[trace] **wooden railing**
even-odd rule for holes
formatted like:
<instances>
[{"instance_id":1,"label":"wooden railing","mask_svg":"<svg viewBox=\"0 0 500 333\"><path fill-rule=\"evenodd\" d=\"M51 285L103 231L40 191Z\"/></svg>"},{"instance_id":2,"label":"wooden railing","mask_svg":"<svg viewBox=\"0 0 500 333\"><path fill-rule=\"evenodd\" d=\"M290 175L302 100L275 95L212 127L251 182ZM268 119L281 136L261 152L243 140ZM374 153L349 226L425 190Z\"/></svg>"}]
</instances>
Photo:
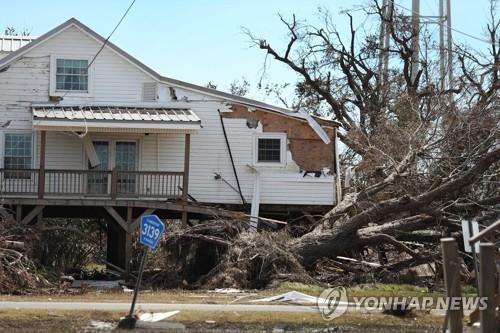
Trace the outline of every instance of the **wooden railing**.
<instances>
[{"instance_id":1,"label":"wooden railing","mask_svg":"<svg viewBox=\"0 0 500 333\"><path fill-rule=\"evenodd\" d=\"M7 195L32 195L41 198L45 196L88 197L106 197L111 199L122 198L137 198L160 199L179 198L183 195L180 189L183 183L183 172L141 171L97 170L29 169L0 169L0 196ZM41 184L40 179L44 180Z\"/></svg>"},{"instance_id":2,"label":"wooden railing","mask_svg":"<svg viewBox=\"0 0 500 333\"><path fill-rule=\"evenodd\" d=\"M1 182L0 189L0 193L19 194L30 194L37 193L38 189L38 183L39 169L24 169L20 170L8 169L0 169L0 176Z\"/></svg>"}]
</instances>

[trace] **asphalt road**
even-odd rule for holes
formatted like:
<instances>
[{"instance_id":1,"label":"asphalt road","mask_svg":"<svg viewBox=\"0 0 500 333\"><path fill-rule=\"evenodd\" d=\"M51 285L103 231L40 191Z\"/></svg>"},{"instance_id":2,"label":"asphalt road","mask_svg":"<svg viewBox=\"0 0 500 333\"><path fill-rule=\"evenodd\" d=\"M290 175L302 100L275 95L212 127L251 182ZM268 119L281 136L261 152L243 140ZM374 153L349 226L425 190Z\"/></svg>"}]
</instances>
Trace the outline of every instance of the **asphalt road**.
<instances>
[{"instance_id":1,"label":"asphalt road","mask_svg":"<svg viewBox=\"0 0 500 333\"><path fill-rule=\"evenodd\" d=\"M190 311L224 311L247 312L282 312L305 313L311 313L318 312L317 306L313 305L308 306L304 305L281 304L207 304L165 303L137 303L136 308L139 306L146 311L163 312L179 310ZM31 309L52 310L115 311L128 311L130 308L130 303L118 302L62 302L52 301L36 302L24 301L20 302L10 301L0 301L0 310L14 309L27 310ZM368 310L364 309L360 310L355 308L354 304L350 303L348 312L358 311L367 312L382 312L376 309ZM431 310L430 314L437 316L445 316L445 310ZM469 315L471 311L466 309L463 314Z\"/></svg>"},{"instance_id":2,"label":"asphalt road","mask_svg":"<svg viewBox=\"0 0 500 333\"><path fill-rule=\"evenodd\" d=\"M180 310L203 311L226 311L249 312L286 312L309 313L318 311L316 306L282 305L265 305L243 304L190 304L180 303L176 304L162 303L138 303L136 307L139 306L146 311L169 311ZM126 311L130 309L130 303L116 302L28 302L0 301L0 310L15 309L34 309L57 310L85 310L108 311Z\"/></svg>"}]
</instances>

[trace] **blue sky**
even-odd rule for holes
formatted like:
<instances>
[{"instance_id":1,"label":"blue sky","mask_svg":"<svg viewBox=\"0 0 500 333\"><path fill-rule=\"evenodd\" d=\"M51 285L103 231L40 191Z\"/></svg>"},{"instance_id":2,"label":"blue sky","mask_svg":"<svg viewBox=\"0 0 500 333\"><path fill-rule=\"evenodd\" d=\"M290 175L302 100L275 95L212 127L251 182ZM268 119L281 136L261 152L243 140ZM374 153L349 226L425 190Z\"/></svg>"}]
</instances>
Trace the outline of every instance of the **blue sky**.
<instances>
[{"instance_id":1,"label":"blue sky","mask_svg":"<svg viewBox=\"0 0 500 333\"><path fill-rule=\"evenodd\" d=\"M263 67L264 53L257 48L251 47L247 37L242 32L242 27L248 28L258 37L264 37L274 45L282 45L286 31L278 18L278 12L287 17L294 13L301 19L316 20L318 7L328 8L337 18L339 27L345 27L346 21L339 14L340 9L367 3L367 0L232 0L214 0L210 1L194 0L136 0L135 6L110 40L163 75L205 86L210 81L217 84L221 90L226 90L232 80L244 77L255 87ZM82 0L78 1L48 0L41 1L31 0L0 0L0 28L12 26L18 29L29 28L33 35L40 35L71 17L75 17L106 38L130 3L130 0ZM484 27L489 7L489 0L452 0L453 27L484 38ZM269 80L275 82L295 81L295 77L284 65L271 62L268 71ZM421 15L438 15L438 0L421 0ZM475 47L485 47L481 43L455 33L454 38L461 42L467 42ZM250 97L265 99L256 89L252 89ZM411 7L411 0L395 0L398 4Z\"/></svg>"}]
</instances>

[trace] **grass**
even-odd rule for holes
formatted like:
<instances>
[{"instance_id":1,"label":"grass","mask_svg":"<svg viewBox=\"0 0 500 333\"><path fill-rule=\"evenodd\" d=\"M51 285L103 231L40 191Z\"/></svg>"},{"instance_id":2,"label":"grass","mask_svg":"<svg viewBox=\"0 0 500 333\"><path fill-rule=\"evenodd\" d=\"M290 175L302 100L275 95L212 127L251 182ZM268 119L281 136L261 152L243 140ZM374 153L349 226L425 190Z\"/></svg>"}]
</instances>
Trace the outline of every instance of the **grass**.
<instances>
[{"instance_id":1,"label":"grass","mask_svg":"<svg viewBox=\"0 0 500 333\"><path fill-rule=\"evenodd\" d=\"M427 287L403 284L368 283L351 286L346 288L348 297L352 299L352 297L388 297L392 296L407 297L433 297L435 298L444 296L444 290L432 290ZM317 285L310 285L294 282L283 282L263 291L263 294L267 295L283 293L294 290L314 296L319 296L325 287ZM478 295L475 286L462 286L462 292L463 296L473 296Z\"/></svg>"},{"instance_id":2,"label":"grass","mask_svg":"<svg viewBox=\"0 0 500 333\"><path fill-rule=\"evenodd\" d=\"M242 312L227 311L213 312L204 311L200 312L190 311L183 311L177 315L171 318L170 321L182 323L188 328L187 332L204 332L211 331L215 332L228 331L255 332L270 331L278 325L287 327L287 332L311 332L318 329L324 329L330 327L340 327L349 332L426 332L437 329L441 324L442 318L421 314L411 317L402 318L373 313L368 314L356 313L348 313L330 322L324 321L318 313ZM9 310L0 312L0 332L24 333L31 332L80 332L90 325L90 320L98 320L112 322L117 322L124 313L100 311L58 311L36 310Z\"/></svg>"}]
</instances>

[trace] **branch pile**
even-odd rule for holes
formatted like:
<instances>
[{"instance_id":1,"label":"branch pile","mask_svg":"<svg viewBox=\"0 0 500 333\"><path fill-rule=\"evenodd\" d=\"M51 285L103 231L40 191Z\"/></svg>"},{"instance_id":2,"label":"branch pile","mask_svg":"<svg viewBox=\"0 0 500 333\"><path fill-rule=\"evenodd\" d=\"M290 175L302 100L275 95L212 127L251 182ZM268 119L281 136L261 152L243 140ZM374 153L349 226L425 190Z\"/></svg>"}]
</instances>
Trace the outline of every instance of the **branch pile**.
<instances>
[{"instance_id":1,"label":"branch pile","mask_svg":"<svg viewBox=\"0 0 500 333\"><path fill-rule=\"evenodd\" d=\"M34 292L39 292L40 288L49 286L49 282L39 274L37 272L36 266L29 257L30 245L36 240L32 233L17 226L13 225L2 219L0 221L0 294L24 294ZM0 206L0 210L5 209Z\"/></svg>"}]
</instances>

